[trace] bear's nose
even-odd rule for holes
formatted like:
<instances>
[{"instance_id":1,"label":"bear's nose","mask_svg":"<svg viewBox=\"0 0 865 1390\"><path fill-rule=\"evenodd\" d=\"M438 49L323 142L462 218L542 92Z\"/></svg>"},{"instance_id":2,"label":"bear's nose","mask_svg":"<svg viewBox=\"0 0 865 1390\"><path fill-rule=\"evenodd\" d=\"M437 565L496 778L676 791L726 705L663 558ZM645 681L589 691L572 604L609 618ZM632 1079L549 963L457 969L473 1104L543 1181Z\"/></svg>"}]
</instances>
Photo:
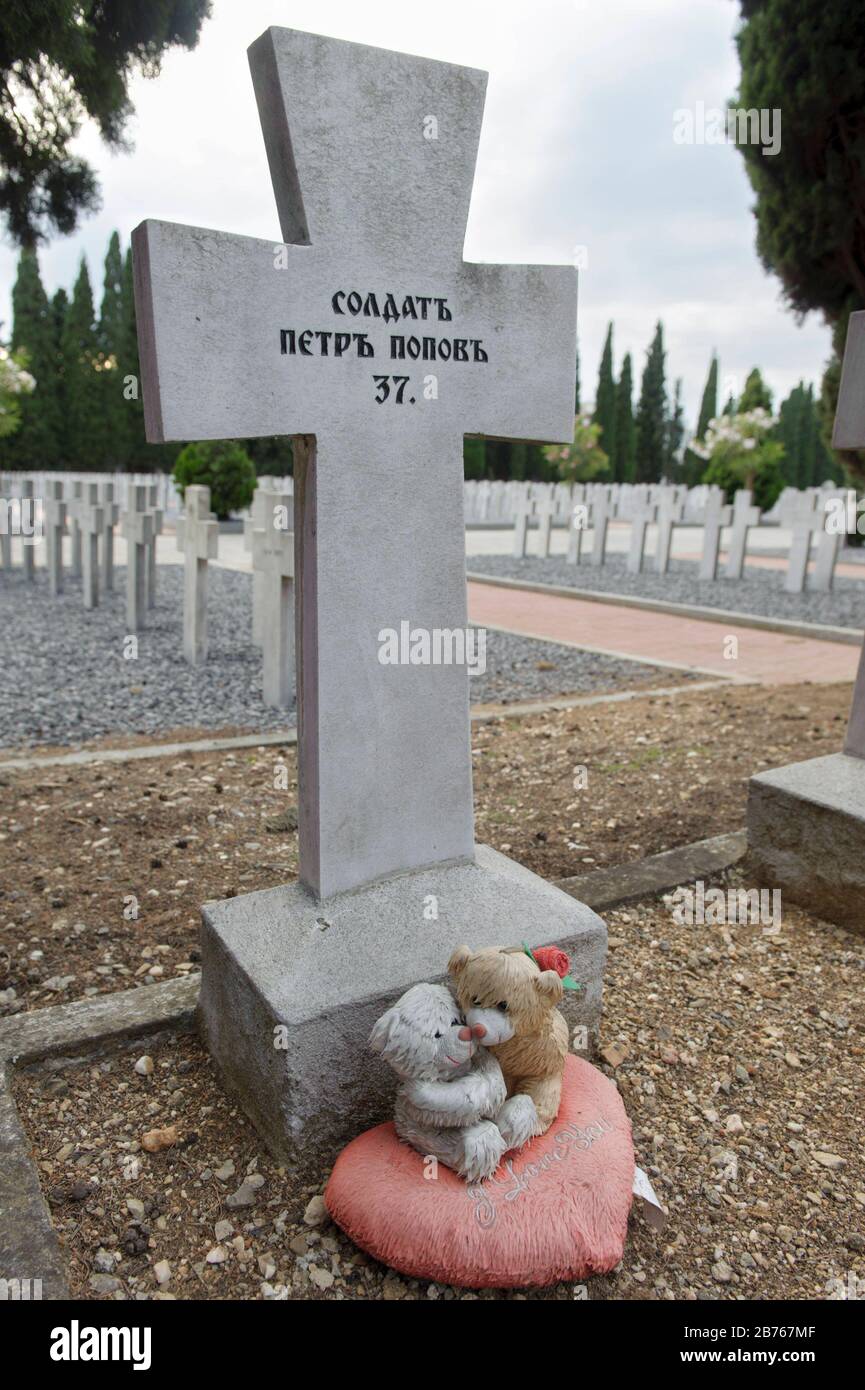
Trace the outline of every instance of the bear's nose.
<instances>
[{"instance_id":1,"label":"bear's nose","mask_svg":"<svg viewBox=\"0 0 865 1390\"><path fill-rule=\"evenodd\" d=\"M471 1031L475 1038L479 1040L484 1038L486 1036L487 1030L485 1026L481 1024L475 1024Z\"/></svg>"},{"instance_id":2,"label":"bear's nose","mask_svg":"<svg viewBox=\"0 0 865 1390\"><path fill-rule=\"evenodd\" d=\"M470 1042L472 1037L472 1031L468 1027L464 1027L459 1030L458 1037L460 1041L466 1042Z\"/></svg>"}]
</instances>

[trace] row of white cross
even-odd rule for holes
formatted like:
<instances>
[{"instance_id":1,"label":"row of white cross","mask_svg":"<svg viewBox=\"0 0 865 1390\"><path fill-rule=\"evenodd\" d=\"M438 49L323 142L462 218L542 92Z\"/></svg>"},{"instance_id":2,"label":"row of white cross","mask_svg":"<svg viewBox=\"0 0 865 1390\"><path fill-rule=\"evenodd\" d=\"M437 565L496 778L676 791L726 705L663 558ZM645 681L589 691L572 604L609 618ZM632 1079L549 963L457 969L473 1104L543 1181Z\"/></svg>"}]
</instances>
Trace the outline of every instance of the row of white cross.
<instances>
[{"instance_id":1,"label":"row of white cross","mask_svg":"<svg viewBox=\"0 0 865 1390\"><path fill-rule=\"evenodd\" d=\"M717 577L722 529L731 527L723 575L734 580L742 577L750 532L760 524L761 513L747 488L736 491L733 506L726 505L721 489L711 489L702 507L686 517L681 488L662 489L656 501L650 497L648 488L633 494L625 517L631 526L626 572L638 575L643 569L648 526L656 526L655 570L662 575L668 573L674 528L681 525L702 525L703 543L699 571L700 580L713 580ZM785 519L793 532L784 587L787 592L801 593L804 589L813 540L816 536L815 566L810 585L817 591L831 590L840 544L840 534L826 530L827 500L842 497L841 493L803 494ZM571 499L572 508L566 558L569 564L579 565L586 531L592 529L591 565L597 567L605 563L608 528L616 509L609 485L575 485ZM550 491L536 499L524 494L515 503L513 556L520 558L527 554L529 525L532 518L537 522L537 555L544 559L550 555L551 530L558 513L559 498Z\"/></svg>"}]
</instances>

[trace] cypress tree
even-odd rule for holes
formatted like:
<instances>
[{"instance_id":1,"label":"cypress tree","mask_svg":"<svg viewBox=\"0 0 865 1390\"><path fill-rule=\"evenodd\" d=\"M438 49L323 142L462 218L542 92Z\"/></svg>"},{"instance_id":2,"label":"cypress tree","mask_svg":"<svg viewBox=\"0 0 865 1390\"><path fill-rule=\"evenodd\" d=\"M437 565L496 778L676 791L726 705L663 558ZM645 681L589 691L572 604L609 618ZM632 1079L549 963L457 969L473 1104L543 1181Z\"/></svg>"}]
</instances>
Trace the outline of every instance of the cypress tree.
<instances>
[{"instance_id":1,"label":"cypress tree","mask_svg":"<svg viewBox=\"0 0 865 1390\"><path fill-rule=\"evenodd\" d=\"M660 480L665 464L667 435L665 374L664 365L663 328L659 321L649 350L642 378L641 390L636 419L636 481L641 482L656 482Z\"/></svg>"},{"instance_id":2,"label":"cypress tree","mask_svg":"<svg viewBox=\"0 0 865 1390\"><path fill-rule=\"evenodd\" d=\"M611 460L614 479L618 481L632 481L635 475L636 455L636 438L632 399L633 395L632 362L630 353L626 353L623 360L620 378L616 388L615 458Z\"/></svg>"},{"instance_id":3,"label":"cypress tree","mask_svg":"<svg viewBox=\"0 0 865 1390\"><path fill-rule=\"evenodd\" d=\"M616 389L613 371L613 326L612 321L609 325L599 370L598 386L593 419L600 427L599 444L611 460L615 460L616 452L615 430L616 418Z\"/></svg>"},{"instance_id":4,"label":"cypress tree","mask_svg":"<svg viewBox=\"0 0 865 1390\"><path fill-rule=\"evenodd\" d=\"M761 375L759 368L754 367L747 377L744 389L738 403L738 411L743 413L759 407L771 412L772 408L772 396Z\"/></svg>"},{"instance_id":5,"label":"cypress tree","mask_svg":"<svg viewBox=\"0 0 865 1390\"><path fill-rule=\"evenodd\" d=\"M678 378L675 383L673 397L667 419L666 455L664 473L668 479L678 478L681 468L681 449L684 437L684 427L682 393L682 379Z\"/></svg>"},{"instance_id":6,"label":"cypress tree","mask_svg":"<svg viewBox=\"0 0 865 1390\"><path fill-rule=\"evenodd\" d=\"M59 461L63 419L58 398L57 365L51 308L41 280L37 256L31 249L21 252L12 298L13 315L11 345L13 350L25 350L28 358L27 368L36 380L34 392L20 396L21 423L17 431L4 441L4 454L21 469L51 467Z\"/></svg>"},{"instance_id":7,"label":"cypress tree","mask_svg":"<svg viewBox=\"0 0 865 1390\"><path fill-rule=\"evenodd\" d=\"M92 291L86 262L83 258L63 326L61 349L66 395L66 413L64 435L66 441L65 462L69 468L87 470L100 466L107 441L102 414L102 393L98 359L98 347Z\"/></svg>"},{"instance_id":8,"label":"cypress tree","mask_svg":"<svg viewBox=\"0 0 865 1390\"><path fill-rule=\"evenodd\" d=\"M129 417L120 387L118 363L123 347L124 320L123 283L124 274L119 235L115 230L110 239L104 265L103 291L98 329L98 343L100 366L100 387L107 448L104 464L108 468L124 467L128 458L130 445L129 430Z\"/></svg>"},{"instance_id":9,"label":"cypress tree","mask_svg":"<svg viewBox=\"0 0 865 1390\"><path fill-rule=\"evenodd\" d=\"M701 402L695 439L702 441L705 437L710 421L717 417L718 401L718 381L719 365L717 355L713 353Z\"/></svg>"}]
</instances>

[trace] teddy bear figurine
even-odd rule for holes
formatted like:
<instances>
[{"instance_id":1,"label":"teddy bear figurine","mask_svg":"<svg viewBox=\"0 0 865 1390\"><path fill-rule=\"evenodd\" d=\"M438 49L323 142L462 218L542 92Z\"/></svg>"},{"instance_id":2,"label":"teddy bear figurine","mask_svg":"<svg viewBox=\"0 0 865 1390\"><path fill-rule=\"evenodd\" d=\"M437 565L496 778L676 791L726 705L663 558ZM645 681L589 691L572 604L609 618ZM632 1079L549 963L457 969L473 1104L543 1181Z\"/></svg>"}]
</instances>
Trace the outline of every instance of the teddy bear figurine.
<instances>
[{"instance_id":1,"label":"teddy bear figurine","mask_svg":"<svg viewBox=\"0 0 865 1390\"><path fill-rule=\"evenodd\" d=\"M464 944L454 950L448 965L456 1000L473 1035L494 1052L502 1068L509 1098L498 1122L510 1147L532 1135L542 1135L555 1120L560 1104L564 1065L569 1043L568 1027L557 1007L565 988L581 988L567 976L568 958L558 947L543 947L532 952L526 947L487 948L474 952ZM509 1125L505 1118L507 1107L515 1107Z\"/></svg>"},{"instance_id":2,"label":"teddy bear figurine","mask_svg":"<svg viewBox=\"0 0 865 1390\"><path fill-rule=\"evenodd\" d=\"M464 1020L447 986L426 983L413 986L375 1023L369 1041L370 1048L385 1059L401 1079L393 1119L398 1137L425 1156L433 1156L473 1184L491 1176L509 1146L494 1120L507 1098L500 1064L492 1052L481 1046Z\"/></svg>"}]
</instances>

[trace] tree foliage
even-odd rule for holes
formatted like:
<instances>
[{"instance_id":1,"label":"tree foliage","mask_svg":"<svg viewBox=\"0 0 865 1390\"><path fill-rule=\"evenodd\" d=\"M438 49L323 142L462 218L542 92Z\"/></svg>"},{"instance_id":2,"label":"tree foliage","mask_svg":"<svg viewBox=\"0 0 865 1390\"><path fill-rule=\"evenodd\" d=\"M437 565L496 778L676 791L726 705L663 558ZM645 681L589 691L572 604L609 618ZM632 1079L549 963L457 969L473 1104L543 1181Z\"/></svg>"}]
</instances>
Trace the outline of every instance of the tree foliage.
<instances>
[{"instance_id":1,"label":"tree foliage","mask_svg":"<svg viewBox=\"0 0 865 1390\"><path fill-rule=\"evenodd\" d=\"M210 12L210 0L26 0L7 0L0 11L0 210L13 241L28 248L52 235L72 233L81 216L99 207L99 190L94 170L72 147L86 117L93 121L110 149L126 149L124 132L133 110L128 88L133 75L157 76L165 50L175 46L195 48L203 21Z\"/></svg>"},{"instance_id":2,"label":"tree foliage","mask_svg":"<svg viewBox=\"0 0 865 1390\"><path fill-rule=\"evenodd\" d=\"M227 518L231 512L242 510L250 505L255 488L256 476L255 468L245 449L235 440L188 443L179 455L174 466L173 477L183 495L187 486L193 484L207 485L211 492L211 508L219 519Z\"/></svg>"}]
</instances>

